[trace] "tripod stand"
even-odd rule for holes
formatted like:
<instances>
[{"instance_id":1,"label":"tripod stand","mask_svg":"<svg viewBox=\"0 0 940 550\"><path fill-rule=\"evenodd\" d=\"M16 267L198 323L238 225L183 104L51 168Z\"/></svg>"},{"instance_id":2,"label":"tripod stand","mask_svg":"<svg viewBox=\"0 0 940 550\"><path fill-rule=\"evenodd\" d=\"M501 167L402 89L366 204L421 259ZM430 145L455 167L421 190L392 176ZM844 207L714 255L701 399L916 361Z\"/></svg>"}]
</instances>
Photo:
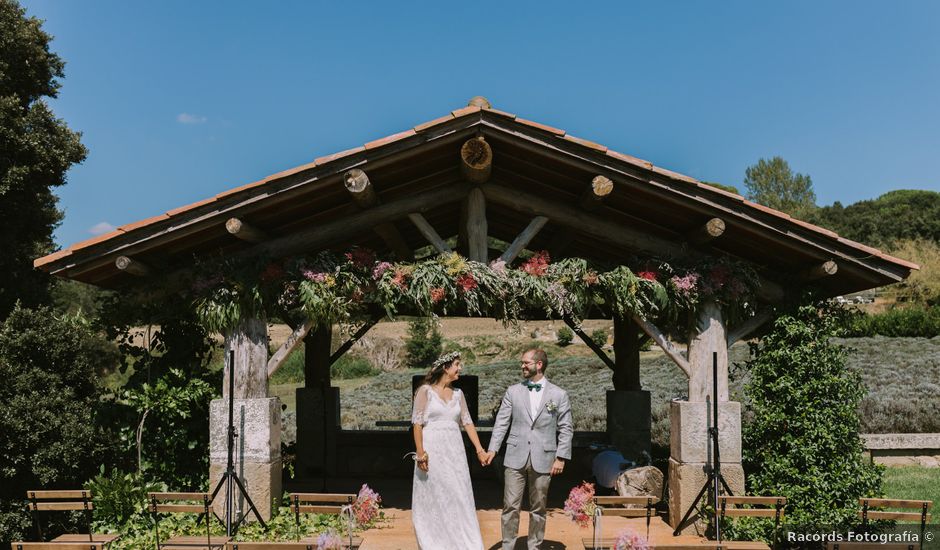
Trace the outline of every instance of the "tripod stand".
<instances>
[{"instance_id":1,"label":"tripod stand","mask_svg":"<svg viewBox=\"0 0 940 550\"><path fill-rule=\"evenodd\" d=\"M719 494L722 487L727 495L734 495L721 473L720 466L718 416L718 367L717 352L713 352L713 381L712 404L713 409L712 420L714 424L709 426L708 433L712 444L711 461L712 467L708 470L706 480L694 501L676 527L673 536L678 536L681 530L707 493L711 493L708 500L712 503L714 514L715 536L716 541L721 541L719 517Z\"/></svg>"},{"instance_id":2,"label":"tripod stand","mask_svg":"<svg viewBox=\"0 0 940 550\"><path fill-rule=\"evenodd\" d=\"M235 520L235 501L234 488L237 487L241 496L245 498L250 510L255 516L263 528L267 531L267 526L249 496L247 491L235 471L234 462L234 448L236 435L234 425L234 350L229 350L228 426L227 439L227 466L218 483L211 495L210 501L213 501L224 485L226 489L225 500L225 516L224 521L226 528L226 535L230 537L236 533L240 524L247 517L247 513Z\"/></svg>"}]
</instances>

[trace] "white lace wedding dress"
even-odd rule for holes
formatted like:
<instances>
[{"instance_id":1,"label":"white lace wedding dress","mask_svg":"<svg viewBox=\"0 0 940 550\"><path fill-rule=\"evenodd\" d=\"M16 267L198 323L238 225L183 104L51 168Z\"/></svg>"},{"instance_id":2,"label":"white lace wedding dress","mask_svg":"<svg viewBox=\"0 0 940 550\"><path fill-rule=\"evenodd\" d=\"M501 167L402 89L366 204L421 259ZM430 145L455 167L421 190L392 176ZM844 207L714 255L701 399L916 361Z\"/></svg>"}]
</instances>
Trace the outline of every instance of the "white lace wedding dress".
<instances>
[{"instance_id":1,"label":"white lace wedding dress","mask_svg":"<svg viewBox=\"0 0 940 550\"><path fill-rule=\"evenodd\" d=\"M429 472L423 472L415 465L413 485L412 516L419 549L424 550L481 550L483 546L472 489L466 453L461 432L461 425L472 423L465 400L460 390L455 388L452 398L446 402L428 385L422 385L415 394L412 422L423 426L423 446L429 457Z\"/></svg>"}]
</instances>

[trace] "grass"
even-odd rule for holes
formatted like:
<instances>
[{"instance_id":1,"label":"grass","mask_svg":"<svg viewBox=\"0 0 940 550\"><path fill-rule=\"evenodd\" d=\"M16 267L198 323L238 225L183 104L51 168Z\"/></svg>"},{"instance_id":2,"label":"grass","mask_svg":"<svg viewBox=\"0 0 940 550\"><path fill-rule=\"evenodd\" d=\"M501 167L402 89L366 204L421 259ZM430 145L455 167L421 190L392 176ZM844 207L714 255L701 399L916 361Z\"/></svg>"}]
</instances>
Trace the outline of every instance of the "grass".
<instances>
[{"instance_id":1,"label":"grass","mask_svg":"<svg viewBox=\"0 0 940 550\"><path fill-rule=\"evenodd\" d=\"M940 504L940 468L931 468L915 466L909 467L887 467L884 474L884 486L885 498L919 500L932 500L935 504Z\"/></svg>"}]
</instances>

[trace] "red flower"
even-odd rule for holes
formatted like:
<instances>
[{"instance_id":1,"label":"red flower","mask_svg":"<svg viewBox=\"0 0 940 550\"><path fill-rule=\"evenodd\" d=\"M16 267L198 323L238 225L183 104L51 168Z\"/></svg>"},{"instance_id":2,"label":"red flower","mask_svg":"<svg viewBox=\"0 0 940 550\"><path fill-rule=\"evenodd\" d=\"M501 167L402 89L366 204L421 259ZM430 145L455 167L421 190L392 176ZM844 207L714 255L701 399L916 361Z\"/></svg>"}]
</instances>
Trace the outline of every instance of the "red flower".
<instances>
[{"instance_id":1,"label":"red flower","mask_svg":"<svg viewBox=\"0 0 940 550\"><path fill-rule=\"evenodd\" d=\"M430 292L432 303L437 303L441 301L445 298L446 294L443 288L436 287L431 289Z\"/></svg>"},{"instance_id":2,"label":"red flower","mask_svg":"<svg viewBox=\"0 0 940 550\"><path fill-rule=\"evenodd\" d=\"M522 265L522 269L530 275L539 277L544 275L547 271L550 261L550 257L547 251L538 252Z\"/></svg>"},{"instance_id":3,"label":"red flower","mask_svg":"<svg viewBox=\"0 0 940 550\"><path fill-rule=\"evenodd\" d=\"M590 271L584 275L583 280L586 285L590 286L596 284L599 280L598 274L594 271Z\"/></svg>"},{"instance_id":4,"label":"red flower","mask_svg":"<svg viewBox=\"0 0 940 550\"><path fill-rule=\"evenodd\" d=\"M478 284L474 277L470 274L464 274L457 278L456 284L465 292L468 292L478 287Z\"/></svg>"},{"instance_id":5,"label":"red flower","mask_svg":"<svg viewBox=\"0 0 940 550\"><path fill-rule=\"evenodd\" d=\"M371 268L376 260L376 255L372 250L365 248L355 248L345 254L345 257L357 267L364 268Z\"/></svg>"},{"instance_id":6,"label":"red flower","mask_svg":"<svg viewBox=\"0 0 940 550\"><path fill-rule=\"evenodd\" d=\"M408 286L407 279L408 281L408 274L401 270L396 270L392 280L393 283L403 290L407 290Z\"/></svg>"},{"instance_id":7,"label":"red flower","mask_svg":"<svg viewBox=\"0 0 940 550\"><path fill-rule=\"evenodd\" d=\"M658 272L651 270L647 270L645 271L641 271L637 273L638 278L649 280L654 282L658 280Z\"/></svg>"}]
</instances>

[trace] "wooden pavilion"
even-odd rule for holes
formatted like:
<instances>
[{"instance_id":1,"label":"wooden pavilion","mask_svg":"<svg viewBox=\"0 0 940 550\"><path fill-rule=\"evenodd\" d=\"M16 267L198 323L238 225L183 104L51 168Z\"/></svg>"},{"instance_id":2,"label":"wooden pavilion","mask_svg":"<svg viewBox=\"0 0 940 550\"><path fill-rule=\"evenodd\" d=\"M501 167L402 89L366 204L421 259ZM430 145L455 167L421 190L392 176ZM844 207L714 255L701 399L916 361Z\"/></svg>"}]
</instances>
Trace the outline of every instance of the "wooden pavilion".
<instances>
[{"instance_id":1,"label":"wooden pavilion","mask_svg":"<svg viewBox=\"0 0 940 550\"><path fill-rule=\"evenodd\" d=\"M133 289L159 282L168 289L183 282L195 258L223 255L231 258L284 257L323 250L365 246L385 257L408 261L429 245L445 253L456 236L456 250L471 260L512 262L522 250L548 250L554 259L573 255L614 265L641 257L691 262L711 257L730 257L752 265L760 272L759 313L729 334L719 306L706 303L690 330L686 351L669 341L656 326L640 317L615 319L615 359L609 361L616 391L608 398L609 433L621 449L645 435L648 446L650 402L639 375L640 337L651 337L689 377L688 400L671 404L670 519L677 522L703 482L706 457L705 404L711 400L711 353L718 352L723 472L735 491L742 491L740 404L727 401L727 348L772 317L772 306L810 283L830 297L902 281L918 266L733 194L554 128L492 108L484 98L474 97L466 107L403 131L131 224L35 260L36 269L109 289ZM268 395L267 379L300 341L306 341L305 387L297 390L298 455L311 458L299 468L337 471L338 390L330 384L330 331L303 324L273 357L269 357L265 319L252 319L226 334L226 345L236 351L234 364L225 366L235 377L235 394L245 418L244 471L250 490L266 515L280 492L280 405ZM224 466L224 422L220 400L212 412L212 477ZM490 236L510 244L503 250L489 249ZM333 451L322 455L313 451L322 446Z\"/></svg>"}]
</instances>

